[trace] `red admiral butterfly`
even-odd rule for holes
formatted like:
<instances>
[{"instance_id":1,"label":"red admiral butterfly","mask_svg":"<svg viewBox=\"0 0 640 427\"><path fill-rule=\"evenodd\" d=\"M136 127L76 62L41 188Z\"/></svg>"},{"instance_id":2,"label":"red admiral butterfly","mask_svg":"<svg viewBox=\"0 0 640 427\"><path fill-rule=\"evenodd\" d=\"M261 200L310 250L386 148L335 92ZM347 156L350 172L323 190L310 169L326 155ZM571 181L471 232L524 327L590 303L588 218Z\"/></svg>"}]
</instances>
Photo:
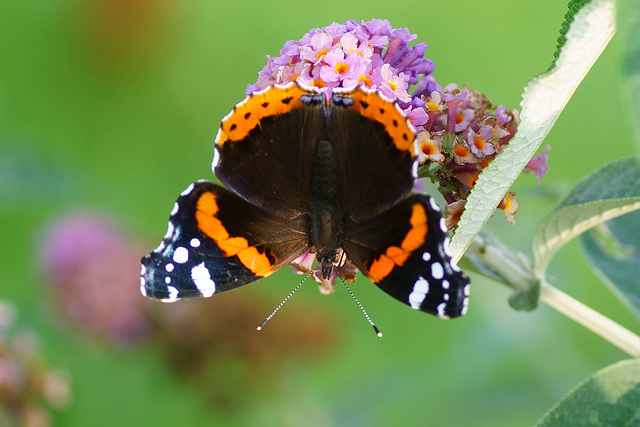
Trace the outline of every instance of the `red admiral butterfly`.
<instances>
[{"instance_id":1,"label":"red admiral butterfly","mask_svg":"<svg viewBox=\"0 0 640 427\"><path fill-rule=\"evenodd\" d=\"M346 257L383 291L413 308L446 318L463 315L468 307L469 280L452 262L447 250L448 236L440 210L432 197L420 194L410 194L417 172L415 132L398 106L378 93L359 87L349 90L335 88L329 100L321 91L291 83L285 86L273 86L248 97L223 119L215 143L213 171L225 187L204 181L193 183L180 195L171 212L167 232L159 247L142 259L141 292L146 296L170 303L182 298L206 297L238 287L267 276L291 262L309 249L314 249L323 277L328 278Z\"/></svg>"}]
</instances>

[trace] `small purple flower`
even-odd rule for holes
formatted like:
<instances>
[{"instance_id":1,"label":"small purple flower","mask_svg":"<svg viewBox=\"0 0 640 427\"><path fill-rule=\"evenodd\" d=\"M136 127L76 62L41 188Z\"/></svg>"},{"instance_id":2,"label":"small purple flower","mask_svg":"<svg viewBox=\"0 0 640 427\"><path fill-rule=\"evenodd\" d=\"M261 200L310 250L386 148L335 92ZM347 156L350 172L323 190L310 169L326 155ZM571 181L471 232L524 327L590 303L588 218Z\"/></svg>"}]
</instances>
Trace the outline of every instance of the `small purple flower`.
<instances>
[{"instance_id":1,"label":"small purple flower","mask_svg":"<svg viewBox=\"0 0 640 427\"><path fill-rule=\"evenodd\" d=\"M366 66L361 56L354 52L346 55L341 49L334 49L325 56L324 61L328 67L321 68L320 77L324 82L334 82L341 81L344 86L356 86L360 77L364 73Z\"/></svg>"},{"instance_id":2,"label":"small purple flower","mask_svg":"<svg viewBox=\"0 0 640 427\"><path fill-rule=\"evenodd\" d=\"M323 32L320 32L313 35L309 44L303 47L300 51L300 59L312 64L313 65L320 63L333 47L333 37L327 33Z\"/></svg>"},{"instance_id":3,"label":"small purple flower","mask_svg":"<svg viewBox=\"0 0 640 427\"><path fill-rule=\"evenodd\" d=\"M539 185L541 185L541 177L543 177L549 169L548 162L549 155L545 153L552 149L548 144L538 155L534 157L529 161L525 167L524 172L535 172L536 177Z\"/></svg>"},{"instance_id":4,"label":"small purple flower","mask_svg":"<svg viewBox=\"0 0 640 427\"><path fill-rule=\"evenodd\" d=\"M486 125L481 127L479 131L475 132L473 129L469 129L467 136L467 141L472 153L479 158L482 158L488 155L496 153L495 147L492 142L493 136L493 126Z\"/></svg>"}]
</instances>

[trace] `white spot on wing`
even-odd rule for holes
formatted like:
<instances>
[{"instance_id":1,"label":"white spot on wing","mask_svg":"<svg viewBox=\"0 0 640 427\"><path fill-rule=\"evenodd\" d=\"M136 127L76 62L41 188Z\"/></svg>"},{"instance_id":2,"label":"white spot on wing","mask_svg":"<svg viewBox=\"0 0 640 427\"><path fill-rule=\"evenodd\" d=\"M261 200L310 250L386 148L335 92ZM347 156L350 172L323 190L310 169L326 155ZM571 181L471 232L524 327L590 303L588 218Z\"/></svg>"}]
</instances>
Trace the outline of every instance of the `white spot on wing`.
<instances>
[{"instance_id":1,"label":"white spot on wing","mask_svg":"<svg viewBox=\"0 0 640 427\"><path fill-rule=\"evenodd\" d=\"M434 262L431 266L431 274L433 278L438 279L442 279L444 276L444 271L441 263L437 262Z\"/></svg>"},{"instance_id":2,"label":"white spot on wing","mask_svg":"<svg viewBox=\"0 0 640 427\"><path fill-rule=\"evenodd\" d=\"M209 297L215 293L216 288L216 284L212 279L209 271L203 261L202 263L192 268L191 273L191 277L195 285L201 293L203 297Z\"/></svg>"},{"instance_id":3,"label":"white spot on wing","mask_svg":"<svg viewBox=\"0 0 640 427\"><path fill-rule=\"evenodd\" d=\"M414 179L417 179L418 177L418 170L419 166L417 158L415 159L412 165L412 175Z\"/></svg>"},{"instance_id":4,"label":"white spot on wing","mask_svg":"<svg viewBox=\"0 0 640 427\"><path fill-rule=\"evenodd\" d=\"M215 170L217 167L219 163L220 157L219 151L218 151L217 147L214 147L214 153L212 165L212 169L215 173Z\"/></svg>"},{"instance_id":5,"label":"white spot on wing","mask_svg":"<svg viewBox=\"0 0 640 427\"><path fill-rule=\"evenodd\" d=\"M431 258L431 254L428 252L424 252L422 256L422 259L425 261L429 261Z\"/></svg>"},{"instance_id":6,"label":"white spot on wing","mask_svg":"<svg viewBox=\"0 0 640 427\"><path fill-rule=\"evenodd\" d=\"M171 263L167 263L165 266L165 270L168 272L172 272L174 269L174 265Z\"/></svg>"},{"instance_id":7,"label":"white spot on wing","mask_svg":"<svg viewBox=\"0 0 640 427\"><path fill-rule=\"evenodd\" d=\"M173 260L177 263L182 264L187 262L188 260L189 255L188 250L184 247L179 247L175 249L173 256Z\"/></svg>"},{"instance_id":8,"label":"white spot on wing","mask_svg":"<svg viewBox=\"0 0 640 427\"><path fill-rule=\"evenodd\" d=\"M144 277L144 276L146 272L146 267L143 265L141 265L140 280L140 291L142 295L146 297L147 296L146 289L146 281Z\"/></svg>"},{"instance_id":9,"label":"white spot on wing","mask_svg":"<svg viewBox=\"0 0 640 427\"><path fill-rule=\"evenodd\" d=\"M191 247L195 248L199 247L201 243L199 239L195 238L192 238L190 242Z\"/></svg>"},{"instance_id":10,"label":"white spot on wing","mask_svg":"<svg viewBox=\"0 0 640 427\"><path fill-rule=\"evenodd\" d=\"M429 284L427 280L420 276L414 284L413 290L409 296L409 303L411 307L416 310L419 310L426 296L429 291Z\"/></svg>"},{"instance_id":11,"label":"white spot on wing","mask_svg":"<svg viewBox=\"0 0 640 427\"><path fill-rule=\"evenodd\" d=\"M178 291L175 287L171 286L167 286L168 296L165 298L161 299L162 302L168 303L177 301L178 297Z\"/></svg>"},{"instance_id":12,"label":"white spot on wing","mask_svg":"<svg viewBox=\"0 0 640 427\"><path fill-rule=\"evenodd\" d=\"M171 217L172 216L176 215L179 209L179 206L177 202L175 202L171 212L170 213Z\"/></svg>"},{"instance_id":13,"label":"white spot on wing","mask_svg":"<svg viewBox=\"0 0 640 427\"><path fill-rule=\"evenodd\" d=\"M191 183L181 194L181 196L186 196L192 192L194 188L194 183Z\"/></svg>"},{"instance_id":14,"label":"white spot on wing","mask_svg":"<svg viewBox=\"0 0 640 427\"><path fill-rule=\"evenodd\" d=\"M441 210L439 206L436 202L434 198L429 198L429 202L432 209L438 212L442 211Z\"/></svg>"},{"instance_id":15,"label":"white spot on wing","mask_svg":"<svg viewBox=\"0 0 640 427\"><path fill-rule=\"evenodd\" d=\"M444 311L446 307L446 303L443 302L437 306L437 316L441 318L446 319L450 317L446 315Z\"/></svg>"},{"instance_id":16,"label":"white spot on wing","mask_svg":"<svg viewBox=\"0 0 640 427\"><path fill-rule=\"evenodd\" d=\"M450 249L450 240L448 236L444 239L443 243L443 247L444 253L450 257L451 256Z\"/></svg>"}]
</instances>

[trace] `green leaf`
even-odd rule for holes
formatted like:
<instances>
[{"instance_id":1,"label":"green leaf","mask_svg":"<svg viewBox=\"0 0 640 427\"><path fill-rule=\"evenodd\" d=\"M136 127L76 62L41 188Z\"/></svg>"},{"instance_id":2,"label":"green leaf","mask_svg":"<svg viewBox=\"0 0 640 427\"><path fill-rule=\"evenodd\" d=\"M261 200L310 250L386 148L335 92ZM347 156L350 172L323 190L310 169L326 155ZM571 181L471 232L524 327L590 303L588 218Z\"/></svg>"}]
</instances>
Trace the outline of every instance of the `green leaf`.
<instances>
[{"instance_id":1,"label":"green leaf","mask_svg":"<svg viewBox=\"0 0 640 427\"><path fill-rule=\"evenodd\" d=\"M640 167L635 156L620 159L605 165L579 182L568 196L558 205L557 209L542 220L537 226L533 239L534 270L537 277L543 278L547 267L554 254L569 241L578 235L601 223L640 208Z\"/></svg>"},{"instance_id":2,"label":"green leaf","mask_svg":"<svg viewBox=\"0 0 640 427\"><path fill-rule=\"evenodd\" d=\"M565 396L537 423L535 427L568 426L634 426L640 424L640 359L623 361L607 367L588 378Z\"/></svg>"},{"instance_id":3,"label":"green leaf","mask_svg":"<svg viewBox=\"0 0 640 427\"><path fill-rule=\"evenodd\" d=\"M628 97L627 101L629 105L627 117L627 121L631 123L631 128L634 132L634 136L636 147L636 151L640 154L640 3L636 0L618 0L618 19L620 30L620 44L623 50L623 70L626 81L626 87L624 92Z\"/></svg>"},{"instance_id":4,"label":"green leaf","mask_svg":"<svg viewBox=\"0 0 640 427\"><path fill-rule=\"evenodd\" d=\"M517 133L506 149L481 173L467 202L457 230L452 239L450 247L454 260L458 261L480 230L492 215L499 203L547 135L581 81L604 49L615 32L615 4L613 0L594 0L591 4L584 6L575 16L567 35L567 41L552 71L536 78L525 88L521 105L521 121Z\"/></svg>"},{"instance_id":5,"label":"green leaf","mask_svg":"<svg viewBox=\"0 0 640 427\"><path fill-rule=\"evenodd\" d=\"M594 270L612 290L639 318L640 315L640 257L640 212L634 212L612 220L583 234L580 239L582 252Z\"/></svg>"},{"instance_id":6,"label":"green leaf","mask_svg":"<svg viewBox=\"0 0 640 427\"><path fill-rule=\"evenodd\" d=\"M567 40L567 36L566 35L573 21L576 14L582 7L591 2L591 0L572 0L567 4L568 10L565 16L565 21L561 24L560 35L557 40L558 44L555 52L554 53L554 60L550 68L551 70L555 65L556 60L559 56L562 49Z\"/></svg>"}]
</instances>

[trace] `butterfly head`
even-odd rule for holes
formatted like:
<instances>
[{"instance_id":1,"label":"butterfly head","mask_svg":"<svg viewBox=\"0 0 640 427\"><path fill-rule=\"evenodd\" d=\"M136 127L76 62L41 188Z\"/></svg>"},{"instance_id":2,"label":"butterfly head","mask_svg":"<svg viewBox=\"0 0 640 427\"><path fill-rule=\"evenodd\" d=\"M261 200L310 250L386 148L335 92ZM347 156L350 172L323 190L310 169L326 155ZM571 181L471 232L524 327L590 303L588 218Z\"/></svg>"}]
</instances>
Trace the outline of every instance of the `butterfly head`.
<instances>
[{"instance_id":1,"label":"butterfly head","mask_svg":"<svg viewBox=\"0 0 640 427\"><path fill-rule=\"evenodd\" d=\"M324 248L316 251L316 259L319 264L323 279L328 280L330 279L335 270L343 266L346 260L346 255L341 248L334 249L328 248Z\"/></svg>"}]
</instances>

